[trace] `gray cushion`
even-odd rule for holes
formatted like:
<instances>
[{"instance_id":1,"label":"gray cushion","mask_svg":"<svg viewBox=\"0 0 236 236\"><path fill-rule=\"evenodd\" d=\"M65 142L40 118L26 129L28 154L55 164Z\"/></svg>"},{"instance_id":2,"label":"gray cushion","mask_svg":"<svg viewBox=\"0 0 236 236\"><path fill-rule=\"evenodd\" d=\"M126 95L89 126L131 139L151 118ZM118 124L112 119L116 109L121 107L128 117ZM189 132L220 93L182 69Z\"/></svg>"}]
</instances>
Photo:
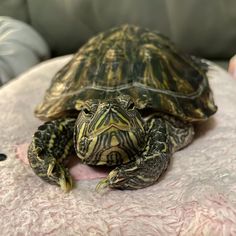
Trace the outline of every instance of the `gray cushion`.
<instances>
[{"instance_id":1,"label":"gray cushion","mask_svg":"<svg viewBox=\"0 0 236 236\"><path fill-rule=\"evenodd\" d=\"M0 15L8 15L29 22L44 36L53 51L53 55L60 55L74 52L90 37L98 32L119 24L126 23L131 23L147 27L161 31L175 41L182 50L205 57L213 59L227 59L233 55L236 51L236 33L235 29L236 15L236 1L208 0L181 0L177 1L169 0L99 0L52 0L48 1L36 0L2 0L0 3Z\"/></svg>"},{"instance_id":2,"label":"gray cushion","mask_svg":"<svg viewBox=\"0 0 236 236\"><path fill-rule=\"evenodd\" d=\"M161 31L177 43L179 47L185 51L209 58L229 58L236 50L235 12L236 6L236 1L208 0L192 0L194 1L184 0L175 1L169 0L102 0L80 0L76 1L70 0L65 1L57 0L44 1L38 0L29 0L29 11L32 24L45 38L49 43L54 53L58 55L69 53L76 51L78 47L90 37L98 32L119 24L130 23L144 26Z\"/></svg>"},{"instance_id":3,"label":"gray cushion","mask_svg":"<svg viewBox=\"0 0 236 236\"><path fill-rule=\"evenodd\" d=\"M46 43L40 35L31 27L22 22L13 19L8 17L0 17L0 85L10 80L39 62L44 59L49 58L49 51L48 47Z\"/></svg>"},{"instance_id":4,"label":"gray cushion","mask_svg":"<svg viewBox=\"0 0 236 236\"><path fill-rule=\"evenodd\" d=\"M22 21L29 22L28 8L27 4L28 5L26 0L1 0L0 3L0 16L9 16L17 19Z\"/></svg>"}]
</instances>

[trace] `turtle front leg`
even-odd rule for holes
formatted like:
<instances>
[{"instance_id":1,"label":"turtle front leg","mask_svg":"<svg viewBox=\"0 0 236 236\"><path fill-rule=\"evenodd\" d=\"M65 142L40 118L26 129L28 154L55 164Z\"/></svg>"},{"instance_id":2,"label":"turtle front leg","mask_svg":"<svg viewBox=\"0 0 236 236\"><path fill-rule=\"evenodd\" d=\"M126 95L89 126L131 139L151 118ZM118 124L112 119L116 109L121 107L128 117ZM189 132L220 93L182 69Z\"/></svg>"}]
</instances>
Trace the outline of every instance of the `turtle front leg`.
<instances>
[{"instance_id":1,"label":"turtle front leg","mask_svg":"<svg viewBox=\"0 0 236 236\"><path fill-rule=\"evenodd\" d=\"M108 186L112 188L125 189L138 189L146 187L151 185L156 182L163 172L167 169L170 159L171 155L177 150L182 148L191 142L194 135L194 131L193 126L189 123L185 123L178 120L173 117L168 116L164 115L165 116L154 117L148 120L146 124L147 130L146 134L147 136L147 144L144 151L141 156L137 157L135 161L117 168L110 172L107 178L103 180L98 184L97 189L98 190Z\"/></svg>"},{"instance_id":2,"label":"turtle front leg","mask_svg":"<svg viewBox=\"0 0 236 236\"><path fill-rule=\"evenodd\" d=\"M74 149L73 142L73 133L74 129L75 119L70 118L66 119L60 119L44 123L43 125L39 126L38 130L34 133L33 139L29 147L28 152L28 157L30 165L36 174L41 178L47 182L51 184L55 184L61 187L66 192L70 190L73 186L72 179L67 168L65 168L62 162L63 160L73 153Z\"/></svg>"}]
</instances>

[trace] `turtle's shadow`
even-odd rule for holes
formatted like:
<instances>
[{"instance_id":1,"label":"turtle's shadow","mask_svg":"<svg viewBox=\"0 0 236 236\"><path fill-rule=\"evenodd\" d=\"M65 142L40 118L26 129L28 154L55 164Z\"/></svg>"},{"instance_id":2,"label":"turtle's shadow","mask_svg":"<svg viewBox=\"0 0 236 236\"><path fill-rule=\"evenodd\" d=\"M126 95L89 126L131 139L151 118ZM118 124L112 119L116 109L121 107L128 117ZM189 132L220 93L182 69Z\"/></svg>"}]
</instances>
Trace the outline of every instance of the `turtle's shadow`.
<instances>
[{"instance_id":1,"label":"turtle's shadow","mask_svg":"<svg viewBox=\"0 0 236 236\"><path fill-rule=\"evenodd\" d=\"M100 173L106 173L108 174L111 170L115 168L115 166L111 167L112 166L100 165L91 165L83 163L78 156L74 153L74 154L69 157L69 158L64 161L65 166L70 169L75 166L78 165L87 165L91 168L94 169L95 172Z\"/></svg>"},{"instance_id":2,"label":"turtle's shadow","mask_svg":"<svg viewBox=\"0 0 236 236\"><path fill-rule=\"evenodd\" d=\"M201 138L206 135L209 131L214 129L217 125L217 123L215 117L212 117L207 120L208 121L203 122L199 122L195 124L194 123L195 133L194 139L193 141L197 139Z\"/></svg>"}]
</instances>

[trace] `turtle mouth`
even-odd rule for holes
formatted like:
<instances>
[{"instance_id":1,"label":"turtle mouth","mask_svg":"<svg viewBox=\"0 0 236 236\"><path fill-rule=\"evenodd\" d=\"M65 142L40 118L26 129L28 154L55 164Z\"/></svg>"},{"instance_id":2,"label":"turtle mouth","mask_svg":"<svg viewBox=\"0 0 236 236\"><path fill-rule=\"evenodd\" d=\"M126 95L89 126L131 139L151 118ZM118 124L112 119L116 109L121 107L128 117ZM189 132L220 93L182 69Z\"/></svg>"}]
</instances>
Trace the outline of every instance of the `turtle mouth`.
<instances>
[{"instance_id":1,"label":"turtle mouth","mask_svg":"<svg viewBox=\"0 0 236 236\"><path fill-rule=\"evenodd\" d=\"M105 132L109 132L122 131L130 131L130 127L127 125L123 125L111 124L105 127L100 128L90 133L92 134L89 134L93 137L98 136Z\"/></svg>"},{"instance_id":2,"label":"turtle mouth","mask_svg":"<svg viewBox=\"0 0 236 236\"><path fill-rule=\"evenodd\" d=\"M128 151L120 147L116 146L103 150L100 150L102 151L98 154L99 158L99 161L95 164L98 165L106 165L111 166L119 164L126 163L130 161L131 157L129 157L130 153L126 152Z\"/></svg>"}]
</instances>

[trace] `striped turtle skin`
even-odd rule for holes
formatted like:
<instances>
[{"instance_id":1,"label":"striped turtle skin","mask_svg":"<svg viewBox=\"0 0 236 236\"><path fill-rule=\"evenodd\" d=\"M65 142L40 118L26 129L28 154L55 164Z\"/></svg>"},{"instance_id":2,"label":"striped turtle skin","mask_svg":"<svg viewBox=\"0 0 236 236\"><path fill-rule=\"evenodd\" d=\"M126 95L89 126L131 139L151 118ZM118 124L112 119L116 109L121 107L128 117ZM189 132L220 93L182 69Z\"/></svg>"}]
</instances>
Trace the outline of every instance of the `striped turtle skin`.
<instances>
[{"instance_id":1,"label":"striped turtle skin","mask_svg":"<svg viewBox=\"0 0 236 236\"><path fill-rule=\"evenodd\" d=\"M36 108L35 112L36 116L48 122L39 127L34 136L28 152L29 161L36 174L46 181L60 186L66 191L72 188L72 180L62 161L74 151L83 162L92 165L106 165L117 166L106 178L99 183L98 188L108 186L123 189L136 189L148 186L156 182L159 177L168 166L170 156L176 151L190 143L194 134L192 122L206 120L217 111L207 77L208 65L198 58L181 53L169 39L159 33L147 29L129 25L123 25L99 34L88 41L74 56L70 62L66 65L54 76L42 102Z\"/></svg>"}]
</instances>

